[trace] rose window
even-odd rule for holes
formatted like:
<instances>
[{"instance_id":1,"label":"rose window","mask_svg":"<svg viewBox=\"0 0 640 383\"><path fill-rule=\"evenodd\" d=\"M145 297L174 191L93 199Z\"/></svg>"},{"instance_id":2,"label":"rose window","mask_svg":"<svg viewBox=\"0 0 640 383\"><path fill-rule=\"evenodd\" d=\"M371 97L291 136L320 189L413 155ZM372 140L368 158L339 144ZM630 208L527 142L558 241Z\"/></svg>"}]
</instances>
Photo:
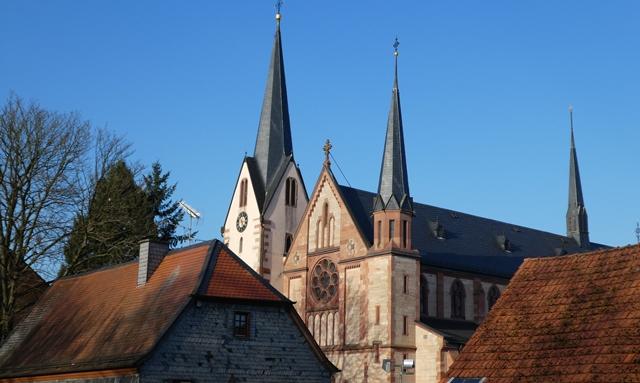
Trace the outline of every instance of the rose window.
<instances>
[{"instance_id":1,"label":"rose window","mask_svg":"<svg viewBox=\"0 0 640 383\"><path fill-rule=\"evenodd\" d=\"M311 282L312 292L316 300L323 303L330 301L336 294L338 289L338 271L336 265L328 259L323 259L314 267Z\"/></svg>"}]
</instances>

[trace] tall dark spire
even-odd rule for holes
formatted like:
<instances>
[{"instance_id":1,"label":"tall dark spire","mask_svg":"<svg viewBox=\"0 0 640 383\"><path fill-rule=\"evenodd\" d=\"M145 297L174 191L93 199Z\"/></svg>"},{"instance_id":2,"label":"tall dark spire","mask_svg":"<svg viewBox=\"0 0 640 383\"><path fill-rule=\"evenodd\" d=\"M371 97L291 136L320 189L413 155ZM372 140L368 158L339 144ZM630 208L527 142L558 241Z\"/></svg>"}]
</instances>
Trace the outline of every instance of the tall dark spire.
<instances>
[{"instance_id":1,"label":"tall dark spire","mask_svg":"<svg viewBox=\"0 0 640 383\"><path fill-rule=\"evenodd\" d=\"M568 207L566 216L567 232L567 236L575 239L581 247L586 247L590 244L588 230L588 219L583 197L581 183L574 137L573 122L573 107L569 106L570 122L570 153L569 176L569 186Z\"/></svg>"},{"instance_id":2,"label":"tall dark spire","mask_svg":"<svg viewBox=\"0 0 640 383\"><path fill-rule=\"evenodd\" d=\"M276 28L270 64L257 137L254 154L263 184L266 188L284 159L293 154L288 106L285 76L283 56L281 44L280 22L281 18L280 9L280 1L276 6L277 10L276 17Z\"/></svg>"},{"instance_id":3,"label":"tall dark spire","mask_svg":"<svg viewBox=\"0 0 640 383\"><path fill-rule=\"evenodd\" d=\"M410 196L409 189L403 132L403 128L398 83L398 49L399 43L396 37L394 45L394 58L395 62L394 71L394 79L390 109L388 118L386 135L377 196L374 205L374 211L390 209L394 210L397 209L408 211L412 211L412 200Z\"/></svg>"}]
</instances>

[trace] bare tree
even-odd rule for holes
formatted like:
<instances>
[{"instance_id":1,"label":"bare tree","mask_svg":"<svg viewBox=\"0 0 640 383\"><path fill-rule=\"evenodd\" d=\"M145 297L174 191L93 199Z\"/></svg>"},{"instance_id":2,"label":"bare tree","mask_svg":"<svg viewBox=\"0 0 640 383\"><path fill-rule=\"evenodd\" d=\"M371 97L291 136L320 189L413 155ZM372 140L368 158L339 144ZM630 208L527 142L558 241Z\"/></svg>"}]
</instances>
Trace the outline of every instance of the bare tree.
<instances>
[{"instance_id":1,"label":"bare tree","mask_svg":"<svg viewBox=\"0 0 640 383\"><path fill-rule=\"evenodd\" d=\"M89 123L82 120L74 113L64 114L48 111L34 103L25 104L18 96L11 95L0 113L0 292L1 296L0 319L0 340L6 337L13 324L18 307L17 294L29 274L33 278L33 270L52 268L60 263L63 243L72 225L77 207L81 205L86 191L83 185L83 175L85 171L85 162L91 135Z\"/></svg>"}]
</instances>

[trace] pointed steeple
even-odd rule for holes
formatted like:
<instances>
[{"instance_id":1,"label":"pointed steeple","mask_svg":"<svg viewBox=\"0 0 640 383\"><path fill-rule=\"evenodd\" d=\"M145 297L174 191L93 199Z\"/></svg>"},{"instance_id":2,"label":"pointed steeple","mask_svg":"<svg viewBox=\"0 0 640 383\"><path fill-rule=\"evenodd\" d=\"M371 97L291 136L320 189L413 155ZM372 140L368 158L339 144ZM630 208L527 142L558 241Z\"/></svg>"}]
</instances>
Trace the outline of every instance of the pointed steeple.
<instances>
[{"instance_id":1,"label":"pointed steeple","mask_svg":"<svg viewBox=\"0 0 640 383\"><path fill-rule=\"evenodd\" d=\"M412 198L410 197L406 161L402 119L398 83L398 49L399 43L396 37L394 45L394 58L395 62L394 71L394 79L390 109L388 118L386 135L377 196L374 205L374 211L385 210L389 209L398 210L412 211Z\"/></svg>"},{"instance_id":2,"label":"pointed steeple","mask_svg":"<svg viewBox=\"0 0 640 383\"><path fill-rule=\"evenodd\" d=\"M263 185L267 188L284 159L286 159L293 154L285 77L283 56L281 43L280 22L281 18L280 9L280 2L277 3L276 29L267 80L254 155Z\"/></svg>"},{"instance_id":3,"label":"pointed steeple","mask_svg":"<svg viewBox=\"0 0 640 383\"><path fill-rule=\"evenodd\" d=\"M567 232L567 236L575 239L581 247L586 247L590 244L588 230L588 219L583 197L574 136L573 121L573 107L569 106L570 122L570 153L569 176L569 186L568 207L566 216Z\"/></svg>"}]
</instances>

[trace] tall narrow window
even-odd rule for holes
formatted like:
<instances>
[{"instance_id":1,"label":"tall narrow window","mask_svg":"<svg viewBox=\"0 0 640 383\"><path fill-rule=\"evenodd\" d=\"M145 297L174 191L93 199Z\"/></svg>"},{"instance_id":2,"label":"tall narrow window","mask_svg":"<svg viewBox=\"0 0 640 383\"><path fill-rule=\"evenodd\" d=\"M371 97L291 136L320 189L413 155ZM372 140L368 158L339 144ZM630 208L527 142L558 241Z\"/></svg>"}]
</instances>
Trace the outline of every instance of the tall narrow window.
<instances>
[{"instance_id":1,"label":"tall narrow window","mask_svg":"<svg viewBox=\"0 0 640 383\"><path fill-rule=\"evenodd\" d=\"M420 311L421 315L428 316L428 296L429 294L428 281L427 277L423 274L421 277L420 282Z\"/></svg>"},{"instance_id":2,"label":"tall narrow window","mask_svg":"<svg viewBox=\"0 0 640 383\"><path fill-rule=\"evenodd\" d=\"M288 233L286 233L285 236L285 255L288 254L292 244L293 238L292 234Z\"/></svg>"},{"instance_id":3,"label":"tall narrow window","mask_svg":"<svg viewBox=\"0 0 640 383\"><path fill-rule=\"evenodd\" d=\"M380 219L377 223L377 244L380 248L381 245L382 229L382 222Z\"/></svg>"},{"instance_id":4,"label":"tall narrow window","mask_svg":"<svg viewBox=\"0 0 640 383\"><path fill-rule=\"evenodd\" d=\"M241 236L239 240L238 253L242 253L243 247L243 239Z\"/></svg>"},{"instance_id":5,"label":"tall narrow window","mask_svg":"<svg viewBox=\"0 0 640 383\"><path fill-rule=\"evenodd\" d=\"M500 296L500 292L499 288L495 285L492 285L488 292L488 298L487 296L488 302L488 309L490 310L497 301Z\"/></svg>"},{"instance_id":6,"label":"tall narrow window","mask_svg":"<svg viewBox=\"0 0 640 383\"><path fill-rule=\"evenodd\" d=\"M297 198L297 184L295 179L290 177L286 179L285 201L285 205L294 207L296 206Z\"/></svg>"},{"instance_id":7,"label":"tall narrow window","mask_svg":"<svg viewBox=\"0 0 640 383\"><path fill-rule=\"evenodd\" d=\"M374 349L374 354L375 362L378 363L380 362L380 342L375 342L373 343Z\"/></svg>"},{"instance_id":8,"label":"tall narrow window","mask_svg":"<svg viewBox=\"0 0 640 383\"><path fill-rule=\"evenodd\" d=\"M408 293L408 277L409 276L405 275L403 277L403 293L406 294Z\"/></svg>"},{"instance_id":9,"label":"tall narrow window","mask_svg":"<svg viewBox=\"0 0 640 383\"><path fill-rule=\"evenodd\" d=\"M376 305L375 310L375 324L378 325L380 324L380 305Z\"/></svg>"},{"instance_id":10,"label":"tall narrow window","mask_svg":"<svg viewBox=\"0 0 640 383\"><path fill-rule=\"evenodd\" d=\"M405 248L407 247L408 239L408 221L406 220L402 220L402 247Z\"/></svg>"},{"instance_id":11,"label":"tall narrow window","mask_svg":"<svg viewBox=\"0 0 640 383\"><path fill-rule=\"evenodd\" d=\"M239 206L242 207L246 206L247 202L247 196L248 182L246 178L241 180L240 185L240 191Z\"/></svg>"},{"instance_id":12,"label":"tall narrow window","mask_svg":"<svg viewBox=\"0 0 640 383\"><path fill-rule=\"evenodd\" d=\"M459 280L456 279L452 284L450 289L451 301L451 318L456 319L465 319L465 291L463 283Z\"/></svg>"},{"instance_id":13,"label":"tall narrow window","mask_svg":"<svg viewBox=\"0 0 640 383\"><path fill-rule=\"evenodd\" d=\"M392 241L395 235L395 220L389 220L389 241Z\"/></svg>"},{"instance_id":14,"label":"tall narrow window","mask_svg":"<svg viewBox=\"0 0 640 383\"><path fill-rule=\"evenodd\" d=\"M407 316L403 316L403 335L408 335L408 318Z\"/></svg>"}]
</instances>

